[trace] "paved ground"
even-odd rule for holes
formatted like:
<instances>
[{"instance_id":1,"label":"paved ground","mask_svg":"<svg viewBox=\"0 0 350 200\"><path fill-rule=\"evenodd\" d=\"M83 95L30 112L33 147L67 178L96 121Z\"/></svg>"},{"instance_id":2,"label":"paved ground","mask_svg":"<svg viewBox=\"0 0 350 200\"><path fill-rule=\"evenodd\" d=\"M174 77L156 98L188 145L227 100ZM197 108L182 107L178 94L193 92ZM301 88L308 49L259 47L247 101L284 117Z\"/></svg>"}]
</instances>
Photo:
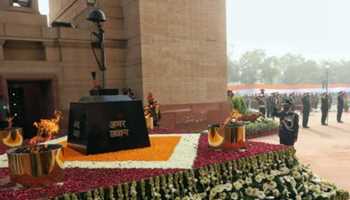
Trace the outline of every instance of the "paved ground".
<instances>
[{"instance_id":1,"label":"paved ground","mask_svg":"<svg viewBox=\"0 0 350 200\"><path fill-rule=\"evenodd\" d=\"M330 113L329 126L320 126L320 113L312 113L311 116L310 129L300 129L299 138L295 147L297 150L297 156L303 164L309 164L315 173L329 181L335 183L343 189L350 191L350 113L344 114L343 121L346 123L340 124L336 122L336 113ZM272 143L279 143L278 136L271 136L267 137L261 138L255 140Z\"/></svg>"}]
</instances>

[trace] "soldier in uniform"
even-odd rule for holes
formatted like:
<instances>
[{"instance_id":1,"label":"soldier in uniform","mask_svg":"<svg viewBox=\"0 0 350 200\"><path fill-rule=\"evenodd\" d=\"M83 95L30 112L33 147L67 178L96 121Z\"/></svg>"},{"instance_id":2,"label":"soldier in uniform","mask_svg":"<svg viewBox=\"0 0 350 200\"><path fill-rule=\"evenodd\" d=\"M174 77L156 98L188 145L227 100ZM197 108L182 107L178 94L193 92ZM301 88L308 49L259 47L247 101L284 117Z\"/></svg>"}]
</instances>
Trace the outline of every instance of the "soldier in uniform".
<instances>
[{"instance_id":1,"label":"soldier in uniform","mask_svg":"<svg viewBox=\"0 0 350 200\"><path fill-rule=\"evenodd\" d=\"M303 110L303 123L302 121L303 128L309 128L308 124L310 112L311 110L311 102L309 93L307 92L308 93L304 93L302 100Z\"/></svg>"},{"instance_id":2,"label":"soldier in uniform","mask_svg":"<svg viewBox=\"0 0 350 200\"><path fill-rule=\"evenodd\" d=\"M265 117L266 115L266 99L264 91L266 90L262 89L261 88L261 92L256 98L259 108L259 111L262 115L263 116Z\"/></svg>"},{"instance_id":3,"label":"soldier in uniform","mask_svg":"<svg viewBox=\"0 0 350 200\"><path fill-rule=\"evenodd\" d=\"M337 105L337 122L339 123L343 123L342 119L341 121L343 111L344 109L344 97L345 93L343 92L339 92L338 96L337 100L338 98Z\"/></svg>"},{"instance_id":4,"label":"soldier in uniform","mask_svg":"<svg viewBox=\"0 0 350 200\"><path fill-rule=\"evenodd\" d=\"M0 96L0 130L3 129L8 128L10 124L9 125L10 120L10 116L9 107L6 101L5 100L4 96L1 93Z\"/></svg>"},{"instance_id":5,"label":"soldier in uniform","mask_svg":"<svg viewBox=\"0 0 350 200\"><path fill-rule=\"evenodd\" d=\"M266 100L266 101L267 117L270 118L272 118L273 114L274 102L273 103L274 99L273 94L272 94L268 96Z\"/></svg>"},{"instance_id":6,"label":"soldier in uniform","mask_svg":"<svg viewBox=\"0 0 350 200\"><path fill-rule=\"evenodd\" d=\"M295 142L297 141L299 129L299 115L292 110L292 105L291 101L287 99L282 105L283 109L282 111L275 110L274 115L280 119L279 136L280 140L280 144L291 146L294 146Z\"/></svg>"},{"instance_id":7,"label":"soldier in uniform","mask_svg":"<svg viewBox=\"0 0 350 200\"><path fill-rule=\"evenodd\" d=\"M326 122L328 116L329 108L329 95L327 93L323 93L321 97L321 113L322 111L321 123L322 125L327 126L328 124Z\"/></svg>"},{"instance_id":8,"label":"soldier in uniform","mask_svg":"<svg viewBox=\"0 0 350 200\"><path fill-rule=\"evenodd\" d=\"M328 110L331 110L333 103L333 98L332 94L328 94L328 103L329 105Z\"/></svg>"},{"instance_id":9,"label":"soldier in uniform","mask_svg":"<svg viewBox=\"0 0 350 200\"><path fill-rule=\"evenodd\" d=\"M292 93L290 93L288 97L285 99L288 99L291 103L292 107L291 108L294 112L296 108L295 107L295 106L297 102L296 101L296 97L294 92Z\"/></svg>"}]
</instances>

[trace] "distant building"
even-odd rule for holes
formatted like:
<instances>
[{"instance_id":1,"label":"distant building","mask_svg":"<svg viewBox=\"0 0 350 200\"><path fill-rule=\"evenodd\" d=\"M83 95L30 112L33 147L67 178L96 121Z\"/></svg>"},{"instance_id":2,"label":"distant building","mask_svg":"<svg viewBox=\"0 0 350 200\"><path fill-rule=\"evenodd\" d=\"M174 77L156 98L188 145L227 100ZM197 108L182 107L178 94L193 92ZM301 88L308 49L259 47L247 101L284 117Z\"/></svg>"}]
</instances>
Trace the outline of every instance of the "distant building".
<instances>
[{"instance_id":1,"label":"distant building","mask_svg":"<svg viewBox=\"0 0 350 200\"><path fill-rule=\"evenodd\" d=\"M88 95L91 85L90 71L99 71L90 47L93 25L86 21L87 14L95 4L105 12L108 19L104 26L106 33L107 71L107 88L132 88L138 98L145 99L148 92L152 92L162 106L163 116L162 125L172 128L179 127L186 127L195 123L203 125L223 116L226 98L226 25L225 0L197 0L185 1L173 0L169 1L159 0L96 0L50 0L49 28L46 16L40 15L38 8L38 0L1 0L0 5L0 90L9 100L12 111L18 115L17 124L26 127L29 137L33 132L31 122L42 117L46 117L56 109L64 110L65 115L65 125L68 119L69 102L78 101L80 97ZM70 22L74 28L66 27L67 23L56 22ZM55 27L51 26L55 21Z\"/></svg>"}]
</instances>

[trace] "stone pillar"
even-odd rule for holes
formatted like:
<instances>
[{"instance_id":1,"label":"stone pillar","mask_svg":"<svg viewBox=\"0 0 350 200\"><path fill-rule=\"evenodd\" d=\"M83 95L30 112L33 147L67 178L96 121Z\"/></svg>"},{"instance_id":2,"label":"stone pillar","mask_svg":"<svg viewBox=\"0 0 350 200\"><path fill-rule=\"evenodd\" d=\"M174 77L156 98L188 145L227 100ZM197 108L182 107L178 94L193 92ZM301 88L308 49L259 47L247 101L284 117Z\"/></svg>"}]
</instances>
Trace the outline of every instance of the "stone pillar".
<instances>
[{"instance_id":1,"label":"stone pillar","mask_svg":"<svg viewBox=\"0 0 350 200\"><path fill-rule=\"evenodd\" d=\"M53 41L45 41L47 42L43 42L43 44L45 48L45 60L48 61L59 61L59 59L60 55L59 57L58 45Z\"/></svg>"},{"instance_id":2,"label":"stone pillar","mask_svg":"<svg viewBox=\"0 0 350 200\"><path fill-rule=\"evenodd\" d=\"M4 60L4 53L3 46L5 42L5 40L0 40L0 60Z\"/></svg>"}]
</instances>

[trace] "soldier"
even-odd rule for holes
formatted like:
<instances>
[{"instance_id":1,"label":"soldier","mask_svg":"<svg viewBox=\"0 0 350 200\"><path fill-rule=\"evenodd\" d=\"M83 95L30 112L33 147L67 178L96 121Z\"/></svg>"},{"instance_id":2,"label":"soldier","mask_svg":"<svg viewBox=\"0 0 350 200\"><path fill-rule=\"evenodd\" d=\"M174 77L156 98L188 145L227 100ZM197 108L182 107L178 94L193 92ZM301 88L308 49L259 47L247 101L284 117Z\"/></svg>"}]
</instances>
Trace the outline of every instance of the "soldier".
<instances>
[{"instance_id":1,"label":"soldier","mask_svg":"<svg viewBox=\"0 0 350 200\"><path fill-rule=\"evenodd\" d=\"M344 94L346 93L342 92L339 92L338 96L337 109L337 122L339 123L343 123L342 119L341 121L343 111L344 109Z\"/></svg>"},{"instance_id":2,"label":"soldier","mask_svg":"<svg viewBox=\"0 0 350 200\"><path fill-rule=\"evenodd\" d=\"M308 93L304 93L302 100L303 110L303 123L302 121L303 128L309 128L308 124L310 111L311 109L311 102L309 93L307 92Z\"/></svg>"},{"instance_id":3,"label":"soldier","mask_svg":"<svg viewBox=\"0 0 350 200\"><path fill-rule=\"evenodd\" d=\"M272 96L270 95L269 94L266 98L266 115L269 119L272 115L272 111L271 109L272 103Z\"/></svg>"},{"instance_id":4,"label":"soldier","mask_svg":"<svg viewBox=\"0 0 350 200\"><path fill-rule=\"evenodd\" d=\"M328 110L331 110L333 103L333 95L332 94L328 94L328 102L329 100L328 104L329 104Z\"/></svg>"},{"instance_id":5,"label":"soldier","mask_svg":"<svg viewBox=\"0 0 350 200\"><path fill-rule=\"evenodd\" d=\"M270 97L270 102L271 100L270 105L271 103L270 107L271 105L270 111L270 115L273 120L274 118L274 111L277 105L277 97L276 93L272 93Z\"/></svg>"},{"instance_id":6,"label":"soldier","mask_svg":"<svg viewBox=\"0 0 350 200\"><path fill-rule=\"evenodd\" d=\"M297 102L296 101L296 97L294 91L292 94L291 92L287 98L291 103L292 107L293 108L291 108L294 112L296 108L295 107Z\"/></svg>"},{"instance_id":7,"label":"soldier","mask_svg":"<svg viewBox=\"0 0 350 200\"><path fill-rule=\"evenodd\" d=\"M329 108L329 95L327 93L323 93L321 97L321 113L322 111L321 123L322 125L327 126L328 124L326 122L328 116Z\"/></svg>"},{"instance_id":8,"label":"soldier","mask_svg":"<svg viewBox=\"0 0 350 200\"><path fill-rule=\"evenodd\" d=\"M291 101L287 99L282 105L283 109L284 110L280 111L275 110L274 115L280 119L279 136L280 140L280 144L291 146L294 146L295 142L297 141L299 128L299 116L292 109L292 105Z\"/></svg>"},{"instance_id":9,"label":"soldier","mask_svg":"<svg viewBox=\"0 0 350 200\"><path fill-rule=\"evenodd\" d=\"M277 92L275 93L273 93L273 105L272 118L274 121L275 117L274 113L276 110L280 110L281 108L281 107L283 100L281 95Z\"/></svg>"},{"instance_id":10,"label":"soldier","mask_svg":"<svg viewBox=\"0 0 350 200\"><path fill-rule=\"evenodd\" d=\"M259 111L262 115L263 116L265 117L266 115L266 98L264 92L266 90L262 89L261 88L261 92L256 98L259 108Z\"/></svg>"}]
</instances>

